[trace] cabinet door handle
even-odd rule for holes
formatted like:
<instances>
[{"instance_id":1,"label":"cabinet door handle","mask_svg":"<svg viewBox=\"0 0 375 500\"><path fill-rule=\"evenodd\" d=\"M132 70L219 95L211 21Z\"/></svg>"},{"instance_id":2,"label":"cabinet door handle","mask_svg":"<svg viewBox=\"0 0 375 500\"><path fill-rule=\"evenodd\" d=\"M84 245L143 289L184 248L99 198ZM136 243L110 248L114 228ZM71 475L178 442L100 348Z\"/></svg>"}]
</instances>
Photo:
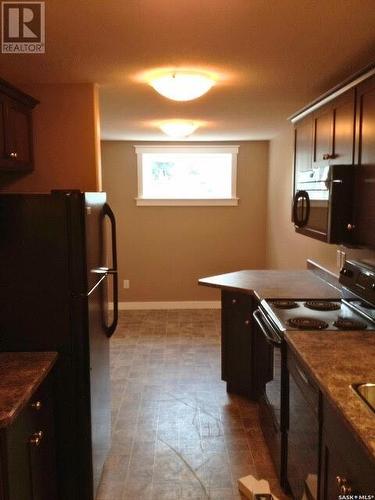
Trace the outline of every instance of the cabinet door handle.
<instances>
[{"instance_id":1,"label":"cabinet door handle","mask_svg":"<svg viewBox=\"0 0 375 500\"><path fill-rule=\"evenodd\" d=\"M237 299L232 299L232 304L236 304L237 303Z\"/></svg>"},{"instance_id":2,"label":"cabinet door handle","mask_svg":"<svg viewBox=\"0 0 375 500\"><path fill-rule=\"evenodd\" d=\"M352 487L348 484L343 484L340 488L340 493L344 495L348 495L352 493Z\"/></svg>"},{"instance_id":3,"label":"cabinet door handle","mask_svg":"<svg viewBox=\"0 0 375 500\"><path fill-rule=\"evenodd\" d=\"M334 159L338 156L334 154L332 154L326 153L328 154L323 154L322 159L325 160Z\"/></svg>"},{"instance_id":4,"label":"cabinet door handle","mask_svg":"<svg viewBox=\"0 0 375 500\"><path fill-rule=\"evenodd\" d=\"M341 494L346 495L352 493L352 487L351 487L349 482L348 482L347 478L338 475L337 477L336 475L336 482L339 490Z\"/></svg>"},{"instance_id":5,"label":"cabinet door handle","mask_svg":"<svg viewBox=\"0 0 375 500\"><path fill-rule=\"evenodd\" d=\"M30 444L34 446L39 446L42 440L43 436L43 431L39 431L34 433L33 433L29 440Z\"/></svg>"},{"instance_id":6,"label":"cabinet door handle","mask_svg":"<svg viewBox=\"0 0 375 500\"><path fill-rule=\"evenodd\" d=\"M17 152L12 152L9 154L10 158L12 158L16 159L18 156Z\"/></svg>"},{"instance_id":7,"label":"cabinet door handle","mask_svg":"<svg viewBox=\"0 0 375 500\"><path fill-rule=\"evenodd\" d=\"M250 325L250 321L251 322L248 318L246 321L245 319L245 324L246 326Z\"/></svg>"},{"instance_id":8,"label":"cabinet door handle","mask_svg":"<svg viewBox=\"0 0 375 500\"><path fill-rule=\"evenodd\" d=\"M296 371L300 377L305 383L306 385L310 385L310 383L308 379L302 370L296 365L295 366Z\"/></svg>"},{"instance_id":9,"label":"cabinet door handle","mask_svg":"<svg viewBox=\"0 0 375 500\"><path fill-rule=\"evenodd\" d=\"M41 410L42 406L43 406L41 401L38 400L38 401L33 402L31 405L31 407L37 411Z\"/></svg>"}]
</instances>

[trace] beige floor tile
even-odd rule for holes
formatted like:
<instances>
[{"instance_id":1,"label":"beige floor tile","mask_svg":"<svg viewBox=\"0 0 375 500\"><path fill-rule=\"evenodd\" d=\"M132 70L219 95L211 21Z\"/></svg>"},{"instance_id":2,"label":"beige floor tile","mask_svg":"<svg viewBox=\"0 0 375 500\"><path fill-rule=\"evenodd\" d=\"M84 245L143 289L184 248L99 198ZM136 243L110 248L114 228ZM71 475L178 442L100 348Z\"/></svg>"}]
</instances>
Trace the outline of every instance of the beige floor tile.
<instances>
[{"instance_id":1,"label":"beige floor tile","mask_svg":"<svg viewBox=\"0 0 375 500\"><path fill-rule=\"evenodd\" d=\"M225 383L220 381L220 311L210 310L186 311L126 311L120 313L119 326L111 342L111 371L113 404L112 413L112 447L105 466L97 500L183 500L188 499L241 500L236 484L238 478L251 473L269 480L282 500L288 498L281 493L259 425L258 405L240 396L226 393Z\"/></svg>"}]
</instances>

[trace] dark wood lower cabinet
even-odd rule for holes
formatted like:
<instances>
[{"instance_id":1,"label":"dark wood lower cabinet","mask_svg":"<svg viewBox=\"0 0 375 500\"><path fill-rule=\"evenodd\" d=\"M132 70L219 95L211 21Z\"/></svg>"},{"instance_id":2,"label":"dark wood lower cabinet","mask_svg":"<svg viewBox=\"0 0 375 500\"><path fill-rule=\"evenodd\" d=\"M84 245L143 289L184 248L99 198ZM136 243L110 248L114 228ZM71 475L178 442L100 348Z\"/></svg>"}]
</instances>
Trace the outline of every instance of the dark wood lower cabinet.
<instances>
[{"instance_id":1,"label":"dark wood lower cabinet","mask_svg":"<svg viewBox=\"0 0 375 500\"><path fill-rule=\"evenodd\" d=\"M264 342L260 342L254 327L253 312L257 306L257 302L251 295L223 290L222 295L222 380L227 381L227 391L243 395L255 400L259 399L264 389L263 373L269 371L269 363L264 364L265 357L269 356L269 352L263 353L264 347Z\"/></svg>"},{"instance_id":2,"label":"dark wood lower cabinet","mask_svg":"<svg viewBox=\"0 0 375 500\"><path fill-rule=\"evenodd\" d=\"M55 500L59 498L57 490L54 424L54 411L52 395L51 374L42 384L23 410L11 425L1 430L0 435L0 489L0 500Z\"/></svg>"},{"instance_id":3,"label":"dark wood lower cabinet","mask_svg":"<svg viewBox=\"0 0 375 500\"><path fill-rule=\"evenodd\" d=\"M372 498L375 493L375 463L373 459L366 451L356 440L353 434L345 424L335 408L325 399L323 399L323 421L321 451L320 486L320 500L335 500L340 498L344 499L346 495L368 496L367 498Z\"/></svg>"},{"instance_id":4,"label":"dark wood lower cabinet","mask_svg":"<svg viewBox=\"0 0 375 500\"><path fill-rule=\"evenodd\" d=\"M371 500L375 494L375 461L373 457L361 443L356 438L354 433L346 423L336 407L330 402L316 384L305 366L301 364L292 351L287 348L289 388L289 405L287 444L287 477L292 496L295 500L361 500ZM363 411L368 411L364 406Z\"/></svg>"}]
</instances>

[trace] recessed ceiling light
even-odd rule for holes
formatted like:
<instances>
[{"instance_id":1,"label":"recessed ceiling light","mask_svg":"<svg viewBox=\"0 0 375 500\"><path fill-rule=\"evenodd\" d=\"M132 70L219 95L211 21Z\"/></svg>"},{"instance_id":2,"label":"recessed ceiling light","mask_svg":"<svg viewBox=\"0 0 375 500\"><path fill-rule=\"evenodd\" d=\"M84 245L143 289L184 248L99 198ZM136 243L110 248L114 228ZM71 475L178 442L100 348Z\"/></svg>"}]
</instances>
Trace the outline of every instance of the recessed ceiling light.
<instances>
[{"instance_id":1,"label":"recessed ceiling light","mask_svg":"<svg viewBox=\"0 0 375 500\"><path fill-rule=\"evenodd\" d=\"M183 138L189 136L200 126L196 123L185 120L170 120L160 124L159 127L165 134L173 138Z\"/></svg>"},{"instance_id":2,"label":"recessed ceiling light","mask_svg":"<svg viewBox=\"0 0 375 500\"><path fill-rule=\"evenodd\" d=\"M203 95L209 91L215 83L215 80L209 75L205 73L196 71L171 71L171 72L159 74L152 77L149 82L154 89L163 96L176 101L187 101L195 99Z\"/></svg>"}]
</instances>

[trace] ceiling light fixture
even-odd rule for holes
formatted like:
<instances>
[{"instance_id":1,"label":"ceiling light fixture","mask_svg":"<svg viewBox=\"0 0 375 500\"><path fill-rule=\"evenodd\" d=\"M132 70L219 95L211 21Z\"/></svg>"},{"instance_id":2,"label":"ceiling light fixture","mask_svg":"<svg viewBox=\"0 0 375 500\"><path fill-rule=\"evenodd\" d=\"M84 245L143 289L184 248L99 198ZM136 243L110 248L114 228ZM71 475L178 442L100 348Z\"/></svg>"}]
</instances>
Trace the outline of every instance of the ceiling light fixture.
<instances>
[{"instance_id":1,"label":"ceiling light fixture","mask_svg":"<svg viewBox=\"0 0 375 500\"><path fill-rule=\"evenodd\" d=\"M173 138L183 138L189 136L200 126L196 123L185 120L170 120L159 124L159 128L167 135Z\"/></svg>"},{"instance_id":2,"label":"ceiling light fixture","mask_svg":"<svg viewBox=\"0 0 375 500\"><path fill-rule=\"evenodd\" d=\"M215 83L215 80L209 74L196 71L172 71L167 73L163 73L153 76L148 83L160 94L170 99L178 101L187 101L195 99L203 95L209 91Z\"/></svg>"}]
</instances>

